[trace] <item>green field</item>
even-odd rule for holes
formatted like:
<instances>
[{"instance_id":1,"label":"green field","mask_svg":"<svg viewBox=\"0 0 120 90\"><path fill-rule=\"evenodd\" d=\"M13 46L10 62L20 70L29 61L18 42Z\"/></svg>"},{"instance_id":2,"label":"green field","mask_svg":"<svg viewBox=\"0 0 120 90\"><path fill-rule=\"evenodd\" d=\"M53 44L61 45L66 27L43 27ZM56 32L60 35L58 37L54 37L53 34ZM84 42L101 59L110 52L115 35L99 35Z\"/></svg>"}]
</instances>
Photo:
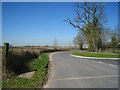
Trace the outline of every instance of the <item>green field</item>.
<instances>
[{"instance_id":1,"label":"green field","mask_svg":"<svg viewBox=\"0 0 120 90\"><path fill-rule=\"evenodd\" d=\"M72 53L72 55L82 56L87 57L93 57L106 58L118 58L119 56L120 55L107 54L96 53L84 52L75 52L77 53Z\"/></svg>"},{"instance_id":2,"label":"green field","mask_svg":"<svg viewBox=\"0 0 120 90\"><path fill-rule=\"evenodd\" d=\"M9 79L5 80L3 80L2 85L3 88L40 88L46 83L47 79L47 72L49 60L48 54L49 55L48 53L43 53L45 54L40 54L41 59L35 58L37 59L33 59L30 63L31 70L37 69L37 71L35 71L35 72L31 79L21 78L16 77L18 76L14 76Z\"/></svg>"}]
</instances>

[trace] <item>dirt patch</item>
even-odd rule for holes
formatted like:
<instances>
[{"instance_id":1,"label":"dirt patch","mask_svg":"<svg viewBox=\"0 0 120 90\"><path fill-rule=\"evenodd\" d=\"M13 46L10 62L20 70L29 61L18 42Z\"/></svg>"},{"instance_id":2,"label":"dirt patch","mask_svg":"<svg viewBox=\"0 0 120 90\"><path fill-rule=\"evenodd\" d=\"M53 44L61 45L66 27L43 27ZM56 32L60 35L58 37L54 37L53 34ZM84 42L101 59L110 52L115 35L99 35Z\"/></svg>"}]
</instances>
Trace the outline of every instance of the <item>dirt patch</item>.
<instances>
[{"instance_id":1,"label":"dirt patch","mask_svg":"<svg viewBox=\"0 0 120 90\"><path fill-rule=\"evenodd\" d=\"M32 72L28 72L18 75L18 77L29 79L32 78L33 74L34 76L35 71L30 71Z\"/></svg>"}]
</instances>

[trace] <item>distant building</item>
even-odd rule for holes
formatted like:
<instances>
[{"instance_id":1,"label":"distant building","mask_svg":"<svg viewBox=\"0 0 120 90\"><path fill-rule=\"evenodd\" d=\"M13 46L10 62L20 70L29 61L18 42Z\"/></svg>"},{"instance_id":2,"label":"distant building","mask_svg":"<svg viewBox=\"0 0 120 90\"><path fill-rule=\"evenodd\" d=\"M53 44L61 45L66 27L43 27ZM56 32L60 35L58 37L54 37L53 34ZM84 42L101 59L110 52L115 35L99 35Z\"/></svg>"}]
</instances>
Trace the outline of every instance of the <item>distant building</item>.
<instances>
[{"instance_id":1,"label":"distant building","mask_svg":"<svg viewBox=\"0 0 120 90\"><path fill-rule=\"evenodd\" d=\"M86 44L85 45L84 43L83 48L88 48L90 46Z\"/></svg>"}]
</instances>

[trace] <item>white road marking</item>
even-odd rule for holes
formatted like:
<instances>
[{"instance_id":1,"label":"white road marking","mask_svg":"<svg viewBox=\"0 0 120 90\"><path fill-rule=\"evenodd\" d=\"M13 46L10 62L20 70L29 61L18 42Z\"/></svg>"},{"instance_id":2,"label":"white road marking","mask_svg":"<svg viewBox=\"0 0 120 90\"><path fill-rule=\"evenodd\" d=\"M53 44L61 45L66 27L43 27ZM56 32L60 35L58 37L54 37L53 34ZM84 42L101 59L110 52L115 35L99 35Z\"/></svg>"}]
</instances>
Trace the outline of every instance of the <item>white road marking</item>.
<instances>
[{"instance_id":1,"label":"white road marking","mask_svg":"<svg viewBox=\"0 0 120 90\"><path fill-rule=\"evenodd\" d=\"M76 77L68 78L64 78L52 79L55 80L68 80L81 79L86 79L99 78L105 78L114 77L118 77L118 75L105 75L101 76L97 76L87 77Z\"/></svg>"},{"instance_id":2,"label":"white road marking","mask_svg":"<svg viewBox=\"0 0 120 90\"><path fill-rule=\"evenodd\" d=\"M90 60L93 62L103 64L108 65L114 67L118 67L118 66L110 64L107 64L103 62L99 62L94 60ZM70 54L70 56L81 58L92 58L90 57L86 57L73 55ZM95 58L98 59L118 59L116 58Z\"/></svg>"},{"instance_id":3,"label":"white road marking","mask_svg":"<svg viewBox=\"0 0 120 90\"><path fill-rule=\"evenodd\" d=\"M97 62L93 60L92 60L90 61Z\"/></svg>"},{"instance_id":4,"label":"white road marking","mask_svg":"<svg viewBox=\"0 0 120 90\"><path fill-rule=\"evenodd\" d=\"M94 57L90 57L80 56L69 54L71 56L80 58L93 59L105 59L109 60L107 59L116 60L120 60L120 58L104 58Z\"/></svg>"},{"instance_id":5,"label":"white road marking","mask_svg":"<svg viewBox=\"0 0 120 90\"><path fill-rule=\"evenodd\" d=\"M97 62L102 64L104 63L102 62Z\"/></svg>"},{"instance_id":6,"label":"white road marking","mask_svg":"<svg viewBox=\"0 0 120 90\"><path fill-rule=\"evenodd\" d=\"M111 64L108 64L110 66L117 67L119 67Z\"/></svg>"},{"instance_id":7,"label":"white road marking","mask_svg":"<svg viewBox=\"0 0 120 90\"><path fill-rule=\"evenodd\" d=\"M114 67L119 67L117 66L112 64L108 64L101 62L96 61L92 60L91 61L93 62L102 64L107 65Z\"/></svg>"}]
</instances>

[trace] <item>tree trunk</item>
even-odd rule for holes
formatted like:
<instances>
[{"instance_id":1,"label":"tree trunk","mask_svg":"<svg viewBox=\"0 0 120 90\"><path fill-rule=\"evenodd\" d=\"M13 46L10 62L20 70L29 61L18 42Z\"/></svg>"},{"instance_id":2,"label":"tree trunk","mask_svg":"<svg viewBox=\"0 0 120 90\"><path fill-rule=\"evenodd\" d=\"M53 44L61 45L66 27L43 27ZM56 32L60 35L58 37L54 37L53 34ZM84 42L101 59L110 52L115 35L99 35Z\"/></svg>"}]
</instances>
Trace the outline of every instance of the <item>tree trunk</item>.
<instances>
[{"instance_id":1,"label":"tree trunk","mask_svg":"<svg viewBox=\"0 0 120 90\"><path fill-rule=\"evenodd\" d=\"M79 44L80 48L80 50L83 50L83 47L82 49L83 44L81 44L83 43Z\"/></svg>"}]
</instances>

